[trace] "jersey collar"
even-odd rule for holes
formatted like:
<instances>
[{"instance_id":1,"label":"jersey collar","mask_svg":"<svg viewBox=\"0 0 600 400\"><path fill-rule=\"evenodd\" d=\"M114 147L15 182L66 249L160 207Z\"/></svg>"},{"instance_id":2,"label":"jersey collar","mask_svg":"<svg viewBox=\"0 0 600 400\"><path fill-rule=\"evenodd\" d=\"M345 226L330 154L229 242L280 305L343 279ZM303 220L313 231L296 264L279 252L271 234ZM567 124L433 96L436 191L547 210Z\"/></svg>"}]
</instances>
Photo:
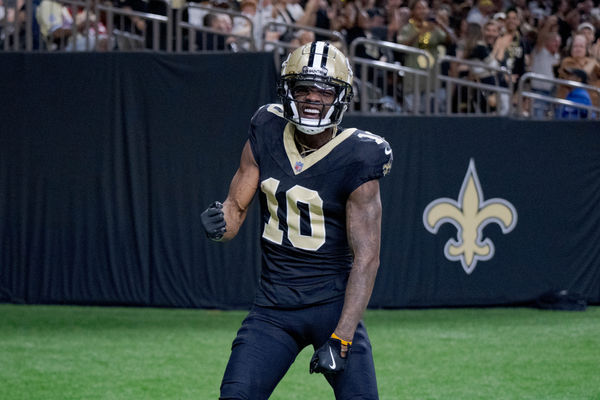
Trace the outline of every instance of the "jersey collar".
<instances>
[{"instance_id":1,"label":"jersey collar","mask_svg":"<svg viewBox=\"0 0 600 400\"><path fill-rule=\"evenodd\" d=\"M283 132L283 140L286 153L292 169L295 175L297 175L307 170L329 154L335 147L348 138L356 131L356 128L347 129L338 134L324 145L312 153L303 158L298 151L294 139L294 125L291 123L287 123Z\"/></svg>"}]
</instances>

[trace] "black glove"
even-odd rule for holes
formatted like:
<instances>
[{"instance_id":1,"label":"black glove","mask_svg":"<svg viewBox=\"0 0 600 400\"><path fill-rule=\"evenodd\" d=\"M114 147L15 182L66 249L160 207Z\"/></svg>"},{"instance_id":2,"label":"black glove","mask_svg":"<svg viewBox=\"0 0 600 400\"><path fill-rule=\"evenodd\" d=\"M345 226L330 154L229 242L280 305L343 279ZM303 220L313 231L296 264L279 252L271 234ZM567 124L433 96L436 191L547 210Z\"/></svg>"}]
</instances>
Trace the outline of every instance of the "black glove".
<instances>
[{"instance_id":1,"label":"black glove","mask_svg":"<svg viewBox=\"0 0 600 400\"><path fill-rule=\"evenodd\" d=\"M215 200L201 215L201 221L207 237L212 240L219 241L223 236L226 231L226 222L224 216L223 208L223 204Z\"/></svg>"},{"instance_id":2,"label":"black glove","mask_svg":"<svg viewBox=\"0 0 600 400\"><path fill-rule=\"evenodd\" d=\"M342 341L342 340L332 335L325 344L315 351L310 362L310 373L321 373L326 374L337 373L344 370L350 352L351 342ZM342 346L344 346L347 350L342 358Z\"/></svg>"}]
</instances>

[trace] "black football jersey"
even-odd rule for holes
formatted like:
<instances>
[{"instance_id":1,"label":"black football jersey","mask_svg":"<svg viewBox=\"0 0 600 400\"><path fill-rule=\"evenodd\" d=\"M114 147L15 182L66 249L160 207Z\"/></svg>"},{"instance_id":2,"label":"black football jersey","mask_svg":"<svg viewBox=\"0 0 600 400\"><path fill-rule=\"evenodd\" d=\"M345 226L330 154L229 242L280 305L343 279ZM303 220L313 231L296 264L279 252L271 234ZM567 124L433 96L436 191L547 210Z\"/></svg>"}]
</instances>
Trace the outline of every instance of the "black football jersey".
<instances>
[{"instance_id":1,"label":"black football jersey","mask_svg":"<svg viewBox=\"0 0 600 400\"><path fill-rule=\"evenodd\" d=\"M391 169L392 151L388 143L382 138L371 133L352 128L339 131L332 140L311 154L301 158L294 141L294 126L283 118L281 105L272 104L261 107L252 118L249 134L249 142L260 171L259 194L262 226L262 265L260 285L255 302L259 305L291 308L328 302L344 296L347 279L352 265L352 257L347 240L346 227L346 202L351 193L363 183L386 175Z\"/></svg>"}]
</instances>

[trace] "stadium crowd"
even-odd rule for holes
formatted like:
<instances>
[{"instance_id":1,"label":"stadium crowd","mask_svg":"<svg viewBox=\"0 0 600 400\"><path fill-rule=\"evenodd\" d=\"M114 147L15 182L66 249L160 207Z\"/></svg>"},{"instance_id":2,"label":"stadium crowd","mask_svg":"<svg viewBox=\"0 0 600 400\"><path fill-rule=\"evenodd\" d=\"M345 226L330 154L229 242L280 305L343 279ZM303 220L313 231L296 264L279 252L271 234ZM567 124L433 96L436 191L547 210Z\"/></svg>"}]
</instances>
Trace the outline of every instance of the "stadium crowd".
<instances>
[{"instance_id":1,"label":"stadium crowd","mask_svg":"<svg viewBox=\"0 0 600 400\"><path fill-rule=\"evenodd\" d=\"M250 37L258 44L275 41L289 44L289 50L311 41L328 39L314 29L288 29L287 26L298 25L341 33L347 45L358 38L367 38L406 45L428 51L433 61L440 55L449 55L468 60L476 60L495 67L504 67L511 72L510 78L514 86L525 72L534 72L552 78L566 79L600 87L600 40L597 35L600 24L600 2L588 0L534 1L480 0L476 1L420 0L206 0L196 4L204 7L187 7L182 18L194 26L207 28L220 40L207 40L206 33L195 40L195 50L216 50L245 51L253 49L246 43L241 43L235 38ZM96 51L124 44L108 43L106 32L106 18L80 12L73 16L73 9L58 0L33 0L35 15L34 31L40 39L35 46L68 50L80 50L97 40L93 47ZM596 93L583 90L571 90L545 82L535 82L531 90L587 104L600 105L600 100ZM165 16L167 7L181 7L177 0L113 0L112 6L122 9ZM6 22L24 18L25 0L0 0L0 20L4 21L0 40L6 40L9 26ZM128 25L124 30L149 37L150 23L142 18L132 15L114 24ZM497 77L478 75L475 70L452 64L447 74L460 77L468 74L473 79L486 84ZM363 45L357 52L358 56L375 60L389 61L391 55ZM419 57L408 56L398 61L413 68L424 68ZM501 110L508 107L507 99L492 99L487 100ZM545 113L544 105L534 104L532 112ZM77 38L68 38L76 31Z\"/></svg>"},{"instance_id":2,"label":"stadium crowd","mask_svg":"<svg viewBox=\"0 0 600 400\"><path fill-rule=\"evenodd\" d=\"M600 87L600 40L597 34L600 23L600 2L590 0L528 1L481 0L477 1L421 0L406 1L398 0L245 0L238 2L230 0L212 0L205 3L215 7L238 10L252 20L257 42L261 39L289 42L292 48L314 40L326 39L309 30L289 31L285 29L269 30L268 22L303 25L341 32L347 44L360 37L392 42L427 50L434 60L442 53L463 59L480 61L494 67L504 67L511 72L513 88L524 73L529 71L549 77L581 82ZM532 90L544 95L551 95L585 104L600 105L597 93L534 80ZM471 79L490 84L499 77L482 74L478 76L475 70L459 65L450 65L449 75L462 77L469 75ZM225 21L217 29L227 33L249 35L248 24L244 21L220 14ZM390 55L365 46L356 53L361 57L387 61ZM498 95L496 99L489 97L488 101L503 114L508 112L510 99ZM540 117L549 112L549 104L535 100L530 110ZM189 12L190 23L201 25L206 22L207 11L194 12ZM424 68L418 57L406 56L401 62L409 67ZM404 86L410 93L410 80ZM469 107L464 102L454 107ZM508 85L500 79L500 85ZM409 95L404 101L412 101Z\"/></svg>"}]
</instances>

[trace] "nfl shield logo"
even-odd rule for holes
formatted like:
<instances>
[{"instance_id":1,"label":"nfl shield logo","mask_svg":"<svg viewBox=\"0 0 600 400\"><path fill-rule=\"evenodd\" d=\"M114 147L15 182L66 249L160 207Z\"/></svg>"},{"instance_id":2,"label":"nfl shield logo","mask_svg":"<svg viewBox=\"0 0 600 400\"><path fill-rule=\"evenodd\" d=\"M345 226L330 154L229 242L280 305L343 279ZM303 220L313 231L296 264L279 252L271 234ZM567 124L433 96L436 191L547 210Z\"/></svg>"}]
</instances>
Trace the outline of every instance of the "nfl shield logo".
<instances>
[{"instance_id":1,"label":"nfl shield logo","mask_svg":"<svg viewBox=\"0 0 600 400\"><path fill-rule=\"evenodd\" d=\"M294 168L296 172L300 172L302 169L304 164L302 162L298 161L297 161Z\"/></svg>"}]
</instances>

